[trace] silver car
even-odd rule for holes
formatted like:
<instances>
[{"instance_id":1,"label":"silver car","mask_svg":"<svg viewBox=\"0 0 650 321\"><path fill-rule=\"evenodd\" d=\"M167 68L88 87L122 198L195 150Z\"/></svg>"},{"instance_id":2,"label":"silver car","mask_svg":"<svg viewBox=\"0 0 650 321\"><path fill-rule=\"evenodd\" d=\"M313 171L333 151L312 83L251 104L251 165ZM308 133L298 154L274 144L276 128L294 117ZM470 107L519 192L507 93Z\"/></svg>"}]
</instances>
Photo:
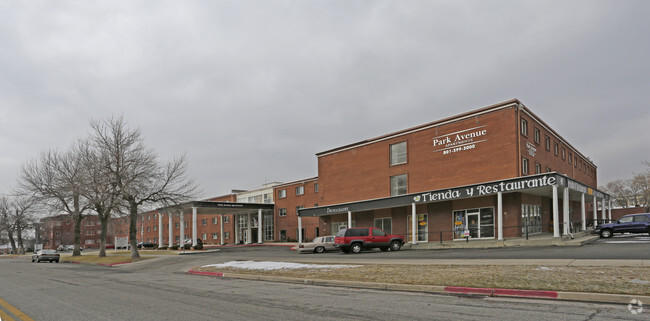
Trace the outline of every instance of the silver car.
<instances>
[{"instance_id":1,"label":"silver car","mask_svg":"<svg viewBox=\"0 0 650 321\"><path fill-rule=\"evenodd\" d=\"M59 263L60 258L60 254L55 250L51 250L45 249L43 250L38 250L32 257L32 262L37 262L46 261Z\"/></svg>"},{"instance_id":2,"label":"silver car","mask_svg":"<svg viewBox=\"0 0 650 321\"><path fill-rule=\"evenodd\" d=\"M323 253L327 251L336 251L341 250L334 246L334 241L335 235L328 236L316 237L312 242L300 244L297 246L295 248L298 253Z\"/></svg>"}]
</instances>

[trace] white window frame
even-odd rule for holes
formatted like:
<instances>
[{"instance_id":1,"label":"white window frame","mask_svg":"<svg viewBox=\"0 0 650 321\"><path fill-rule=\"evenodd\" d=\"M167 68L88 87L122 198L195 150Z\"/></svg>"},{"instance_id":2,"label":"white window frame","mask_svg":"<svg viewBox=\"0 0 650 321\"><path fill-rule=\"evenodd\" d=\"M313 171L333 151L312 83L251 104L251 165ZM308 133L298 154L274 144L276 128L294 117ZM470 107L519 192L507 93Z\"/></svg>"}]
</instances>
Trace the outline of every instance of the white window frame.
<instances>
[{"instance_id":1,"label":"white window frame","mask_svg":"<svg viewBox=\"0 0 650 321\"><path fill-rule=\"evenodd\" d=\"M406 174L401 174L399 175L395 175L390 177L390 190L391 196L395 196L408 194L408 175ZM400 185L400 179L403 178L404 180L404 185ZM400 189L404 188L404 193L400 193Z\"/></svg>"},{"instance_id":2,"label":"white window frame","mask_svg":"<svg viewBox=\"0 0 650 321\"><path fill-rule=\"evenodd\" d=\"M295 189L296 194L297 196L302 195L304 195L304 185L300 186L297 186Z\"/></svg>"},{"instance_id":3,"label":"white window frame","mask_svg":"<svg viewBox=\"0 0 650 321\"><path fill-rule=\"evenodd\" d=\"M389 148L390 154L390 164L391 166L403 164L407 163L408 159L407 142L403 141L395 144L391 144ZM403 152L402 150L403 147Z\"/></svg>"}]
</instances>

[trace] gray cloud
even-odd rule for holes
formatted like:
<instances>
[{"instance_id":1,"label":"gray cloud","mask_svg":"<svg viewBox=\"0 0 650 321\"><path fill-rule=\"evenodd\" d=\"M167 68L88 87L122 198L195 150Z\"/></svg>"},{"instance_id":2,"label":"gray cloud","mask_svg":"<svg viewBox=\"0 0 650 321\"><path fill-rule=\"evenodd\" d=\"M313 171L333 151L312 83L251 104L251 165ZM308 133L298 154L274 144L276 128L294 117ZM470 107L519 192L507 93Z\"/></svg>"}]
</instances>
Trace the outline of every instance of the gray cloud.
<instances>
[{"instance_id":1,"label":"gray cloud","mask_svg":"<svg viewBox=\"0 0 650 321\"><path fill-rule=\"evenodd\" d=\"M132 125L142 129L146 139L165 159L185 152L189 157L191 174L202 184L206 197L226 193L232 188L256 188L266 181L289 181L318 175L314 153L517 97L598 165L600 183L629 176L642 168L641 161L650 160L644 128L650 121L648 98L650 44L647 39L649 3L642 1L546 1L537 3L508 1L422 2L388 1L189 1L13 2L0 3L0 132L0 182L0 193L13 185L21 164L47 148L67 148L75 137L86 135L89 120L122 113Z\"/></svg>"}]
</instances>

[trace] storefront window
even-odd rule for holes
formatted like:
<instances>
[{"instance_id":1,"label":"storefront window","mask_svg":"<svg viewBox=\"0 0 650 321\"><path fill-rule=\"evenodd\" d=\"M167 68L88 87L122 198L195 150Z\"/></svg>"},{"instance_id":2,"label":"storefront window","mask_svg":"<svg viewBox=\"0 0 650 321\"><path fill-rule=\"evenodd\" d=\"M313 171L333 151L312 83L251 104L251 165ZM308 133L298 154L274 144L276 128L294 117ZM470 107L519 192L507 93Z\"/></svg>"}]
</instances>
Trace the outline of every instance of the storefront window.
<instances>
[{"instance_id":1,"label":"storefront window","mask_svg":"<svg viewBox=\"0 0 650 321\"><path fill-rule=\"evenodd\" d=\"M454 229L454 239L465 239L465 231L469 232L469 239L494 238L494 207L488 207L484 208L461 210L457 210L453 212L454 221L453 231Z\"/></svg>"},{"instance_id":2,"label":"storefront window","mask_svg":"<svg viewBox=\"0 0 650 321\"><path fill-rule=\"evenodd\" d=\"M374 227L380 228L389 234L392 234L392 218L376 218L374 222Z\"/></svg>"},{"instance_id":3,"label":"storefront window","mask_svg":"<svg viewBox=\"0 0 650 321\"><path fill-rule=\"evenodd\" d=\"M526 230L530 234L538 234L542 232L542 224L541 209L541 205L534 205L522 204L522 235L526 235Z\"/></svg>"}]
</instances>

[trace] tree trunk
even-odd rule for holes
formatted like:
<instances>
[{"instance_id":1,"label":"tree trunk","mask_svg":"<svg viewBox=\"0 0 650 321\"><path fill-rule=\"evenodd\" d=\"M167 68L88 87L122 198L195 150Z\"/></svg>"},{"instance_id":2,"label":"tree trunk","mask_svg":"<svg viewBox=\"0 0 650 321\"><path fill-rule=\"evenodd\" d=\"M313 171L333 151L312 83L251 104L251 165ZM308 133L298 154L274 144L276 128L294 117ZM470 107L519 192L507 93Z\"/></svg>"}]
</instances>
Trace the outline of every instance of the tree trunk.
<instances>
[{"instance_id":1,"label":"tree trunk","mask_svg":"<svg viewBox=\"0 0 650 321\"><path fill-rule=\"evenodd\" d=\"M101 227L100 238L100 246L99 257L106 257L106 243L108 224L109 216L111 216L107 213L104 213L99 215Z\"/></svg>"},{"instance_id":2,"label":"tree trunk","mask_svg":"<svg viewBox=\"0 0 650 321\"><path fill-rule=\"evenodd\" d=\"M138 204L134 200L130 199L129 204L130 211L129 212L130 219L129 228L129 239L131 246L131 258L135 259L140 257L137 247L137 241L136 237L137 235L136 228L137 230L138 208Z\"/></svg>"},{"instance_id":3,"label":"tree trunk","mask_svg":"<svg viewBox=\"0 0 650 321\"><path fill-rule=\"evenodd\" d=\"M12 248L12 254L17 254L17 250L14 237L13 235L13 231L12 231L9 229L7 229L8 238Z\"/></svg>"},{"instance_id":4,"label":"tree trunk","mask_svg":"<svg viewBox=\"0 0 650 321\"><path fill-rule=\"evenodd\" d=\"M17 227L16 236L18 243L18 254L25 254L25 250L23 242L22 233L22 226L21 228L20 225Z\"/></svg>"},{"instance_id":5,"label":"tree trunk","mask_svg":"<svg viewBox=\"0 0 650 321\"><path fill-rule=\"evenodd\" d=\"M78 212L74 214L74 248L72 256L81 256L80 243L81 245L81 222L83 217L80 212L79 214Z\"/></svg>"}]
</instances>

